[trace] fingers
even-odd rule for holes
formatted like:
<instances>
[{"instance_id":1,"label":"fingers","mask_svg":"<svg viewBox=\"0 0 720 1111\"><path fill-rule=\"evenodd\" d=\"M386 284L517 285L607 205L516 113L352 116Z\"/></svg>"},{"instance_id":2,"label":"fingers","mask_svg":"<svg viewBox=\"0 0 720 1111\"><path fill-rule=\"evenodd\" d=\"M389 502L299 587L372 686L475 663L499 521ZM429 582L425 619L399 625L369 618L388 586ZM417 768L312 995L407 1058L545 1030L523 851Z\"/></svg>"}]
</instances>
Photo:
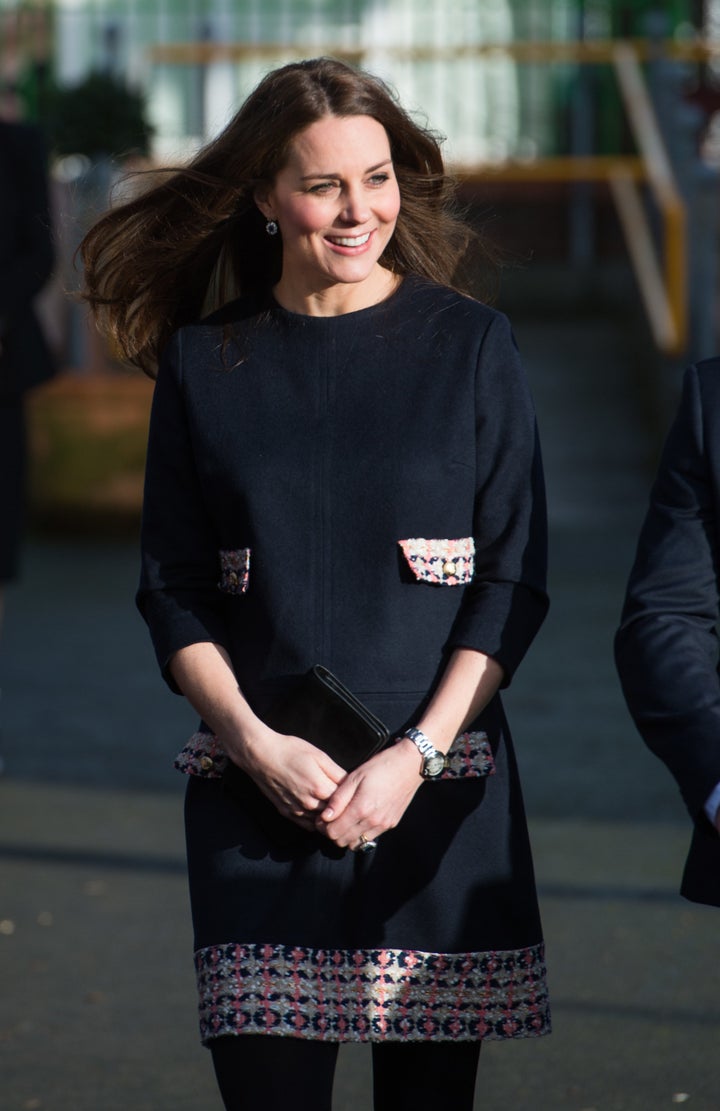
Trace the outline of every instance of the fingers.
<instances>
[{"instance_id":1,"label":"fingers","mask_svg":"<svg viewBox=\"0 0 720 1111\"><path fill-rule=\"evenodd\" d=\"M341 847L347 848L354 852L364 854L374 851L377 847L379 839L386 830L381 828L373 830L371 826L367 825L360 831L356 830L345 835L338 834L330 838Z\"/></svg>"},{"instance_id":2,"label":"fingers","mask_svg":"<svg viewBox=\"0 0 720 1111\"><path fill-rule=\"evenodd\" d=\"M314 825L320 812L325 805L325 801L308 794L303 795L299 797L291 795L284 791L275 793L272 799L276 806L285 816L295 820L306 820Z\"/></svg>"},{"instance_id":3,"label":"fingers","mask_svg":"<svg viewBox=\"0 0 720 1111\"><path fill-rule=\"evenodd\" d=\"M270 790L266 790L263 792L281 816L308 832L315 832L318 812L323 803L317 800L314 806L304 808L295 801L290 801L286 798Z\"/></svg>"},{"instance_id":4,"label":"fingers","mask_svg":"<svg viewBox=\"0 0 720 1111\"><path fill-rule=\"evenodd\" d=\"M376 848L379 833L369 834L373 831L368 830L360 833L354 832L345 838L339 836L330 838L338 847L345 848L357 853L368 854ZM322 825L315 816L308 816L301 813L286 810L281 812L298 827L309 833L320 833L328 836Z\"/></svg>"},{"instance_id":5,"label":"fingers","mask_svg":"<svg viewBox=\"0 0 720 1111\"><path fill-rule=\"evenodd\" d=\"M386 823L381 821L378 815L368 812L366 816L360 817L353 815L351 820L340 819L329 823L323 820L322 815L315 823L315 828L326 836L340 847L349 848L355 851L361 850L365 842L374 841L391 827L392 823Z\"/></svg>"},{"instance_id":6,"label":"fingers","mask_svg":"<svg viewBox=\"0 0 720 1111\"><path fill-rule=\"evenodd\" d=\"M372 790L368 791L365 772L359 770L346 776L326 803L316 822L316 828L340 846L356 850L362 845L361 836L366 840L372 840L389 827L383 824L379 814L377 803Z\"/></svg>"},{"instance_id":7,"label":"fingers","mask_svg":"<svg viewBox=\"0 0 720 1111\"><path fill-rule=\"evenodd\" d=\"M396 767L388 766L399 759L392 752L379 754L350 774L341 782L320 813L315 827L341 847L359 848L361 836L372 841L398 824L422 781L414 766L409 770L404 758Z\"/></svg>"},{"instance_id":8,"label":"fingers","mask_svg":"<svg viewBox=\"0 0 720 1111\"><path fill-rule=\"evenodd\" d=\"M324 822L328 823L333 820L337 820L344 812L356 793L358 785L356 778L352 775L347 775L339 784L327 800L319 818Z\"/></svg>"},{"instance_id":9,"label":"fingers","mask_svg":"<svg viewBox=\"0 0 720 1111\"><path fill-rule=\"evenodd\" d=\"M344 780L347 775L347 771L337 764L325 753L318 749L319 757L317 761L318 766L331 782L334 788Z\"/></svg>"},{"instance_id":10,"label":"fingers","mask_svg":"<svg viewBox=\"0 0 720 1111\"><path fill-rule=\"evenodd\" d=\"M297 826L305 831L309 833L313 833L317 832L314 818L295 816L289 813L284 815Z\"/></svg>"},{"instance_id":11,"label":"fingers","mask_svg":"<svg viewBox=\"0 0 720 1111\"><path fill-rule=\"evenodd\" d=\"M338 784L346 775L345 771L318 749L299 738L281 736L282 747L268 763L257 769L254 777L264 792L283 815L293 820L313 820L336 790Z\"/></svg>"},{"instance_id":12,"label":"fingers","mask_svg":"<svg viewBox=\"0 0 720 1111\"><path fill-rule=\"evenodd\" d=\"M419 778L415 773L404 783L403 776L389 775L386 766L390 757L375 758L349 774L318 749L299 738L283 737L281 755L273 759L271 767L266 769L260 785L281 814L305 830L319 832L341 848L349 848L355 851L367 851L365 845L396 825L417 788Z\"/></svg>"}]
</instances>

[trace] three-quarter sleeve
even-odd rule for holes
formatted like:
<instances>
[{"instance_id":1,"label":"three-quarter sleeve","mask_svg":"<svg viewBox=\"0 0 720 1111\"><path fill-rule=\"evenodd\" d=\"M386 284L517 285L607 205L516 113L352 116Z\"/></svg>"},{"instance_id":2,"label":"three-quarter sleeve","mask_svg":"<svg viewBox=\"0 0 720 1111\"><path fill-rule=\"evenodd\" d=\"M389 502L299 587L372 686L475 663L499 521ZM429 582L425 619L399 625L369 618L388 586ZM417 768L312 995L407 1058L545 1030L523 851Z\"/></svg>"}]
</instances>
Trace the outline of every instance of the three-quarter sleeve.
<instances>
[{"instance_id":1,"label":"three-quarter sleeve","mask_svg":"<svg viewBox=\"0 0 720 1111\"><path fill-rule=\"evenodd\" d=\"M475 569L472 583L466 587L464 599L450 636L449 647L470 647L494 658L503 668L506 687L540 626L549 606L546 592L547 528L543 472L533 403L512 332L505 317L497 313L486 333L479 355L476 382L476 463L477 487L474 515Z\"/></svg>"},{"instance_id":2,"label":"three-quarter sleeve","mask_svg":"<svg viewBox=\"0 0 720 1111\"><path fill-rule=\"evenodd\" d=\"M170 688L177 691L168 666L173 655L182 648L198 642L212 642L227 646L228 636L218 584L219 572L218 543L212 521L205 505L195 461L182 381L182 336L180 332L170 343L161 363L152 403L145 481L141 538L142 559L140 584L136 598L138 607L149 627L159 665Z\"/></svg>"}]
</instances>

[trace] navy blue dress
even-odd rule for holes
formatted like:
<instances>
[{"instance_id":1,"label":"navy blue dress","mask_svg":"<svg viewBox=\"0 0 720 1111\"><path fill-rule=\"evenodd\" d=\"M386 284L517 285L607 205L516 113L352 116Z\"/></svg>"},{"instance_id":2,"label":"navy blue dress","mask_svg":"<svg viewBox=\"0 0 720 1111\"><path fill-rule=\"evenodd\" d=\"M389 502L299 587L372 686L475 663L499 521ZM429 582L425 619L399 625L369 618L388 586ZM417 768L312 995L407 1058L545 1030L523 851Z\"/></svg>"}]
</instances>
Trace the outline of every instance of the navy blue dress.
<instances>
[{"instance_id":1,"label":"navy blue dress","mask_svg":"<svg viewBox=\"0 0 720 1111\"><path fill-rule=\"evenodd\" d=\"M180 331L165 352L155 393L149 444L143 531L143 573L137 602L150 628L161 669L172 686L167 662L182 646L209 640L227 648L243 692L259 715L315 662L331 668L397 735L418 719L454 647L470 647L496 658L509 680L545 616L546 525L542 472L532 403L508 323L502 315L452 291L411 275L388 301L334 318L290 314L270 299L238 301L212 320ZM204 722L178 757L177 766L189 774L186 819L202 1038L257 1032L339 1041L467 1040L535 1036L550 1030L542 936L517 767L499 695L452 746L449 767L439 781L422 784L397 828L382 835L373 854L356 855L287 822L226 756Z\"/></svg>"}]
</instances>

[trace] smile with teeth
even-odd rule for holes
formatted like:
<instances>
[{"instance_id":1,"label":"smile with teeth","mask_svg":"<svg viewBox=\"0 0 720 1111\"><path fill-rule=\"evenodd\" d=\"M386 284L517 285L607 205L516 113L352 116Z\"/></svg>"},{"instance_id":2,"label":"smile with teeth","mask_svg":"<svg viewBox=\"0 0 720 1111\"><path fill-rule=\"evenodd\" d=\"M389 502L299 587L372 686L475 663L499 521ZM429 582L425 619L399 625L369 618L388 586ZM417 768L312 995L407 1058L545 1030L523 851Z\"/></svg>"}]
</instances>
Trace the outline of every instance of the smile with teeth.
<instances>
[{"instance_id":1,"label":"smile with teeth","mask_svg":"<svg viewBox=\"0 0 720 1111\"><path fill-rule=\"evenodd\" d=\"M333 244L349 248L362 246L366 244L370 237L370 232L369 232L362 235L354 237L349 237L331 236L327 237Z\"/></svg>"}]
</instances>

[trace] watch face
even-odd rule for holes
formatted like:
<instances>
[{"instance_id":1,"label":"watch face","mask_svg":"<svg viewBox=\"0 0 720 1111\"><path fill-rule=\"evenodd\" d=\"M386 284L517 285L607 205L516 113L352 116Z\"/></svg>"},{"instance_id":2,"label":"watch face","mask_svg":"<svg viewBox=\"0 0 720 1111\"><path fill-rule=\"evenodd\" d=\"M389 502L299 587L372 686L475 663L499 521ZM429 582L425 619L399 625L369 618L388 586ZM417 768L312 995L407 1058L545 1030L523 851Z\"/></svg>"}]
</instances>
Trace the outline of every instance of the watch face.
<instances>
[{"instance_id":1,"label":"watch face","mask_svg":"<svg viewBox=\"0 0 720 1111\"><path fill-rule=\"evenodd\" d=\"M426 758L424 764L424 776L432 778L439 776L445 768L446 764L446 757L440 752Z\"/></svg>"}]
</instances>

